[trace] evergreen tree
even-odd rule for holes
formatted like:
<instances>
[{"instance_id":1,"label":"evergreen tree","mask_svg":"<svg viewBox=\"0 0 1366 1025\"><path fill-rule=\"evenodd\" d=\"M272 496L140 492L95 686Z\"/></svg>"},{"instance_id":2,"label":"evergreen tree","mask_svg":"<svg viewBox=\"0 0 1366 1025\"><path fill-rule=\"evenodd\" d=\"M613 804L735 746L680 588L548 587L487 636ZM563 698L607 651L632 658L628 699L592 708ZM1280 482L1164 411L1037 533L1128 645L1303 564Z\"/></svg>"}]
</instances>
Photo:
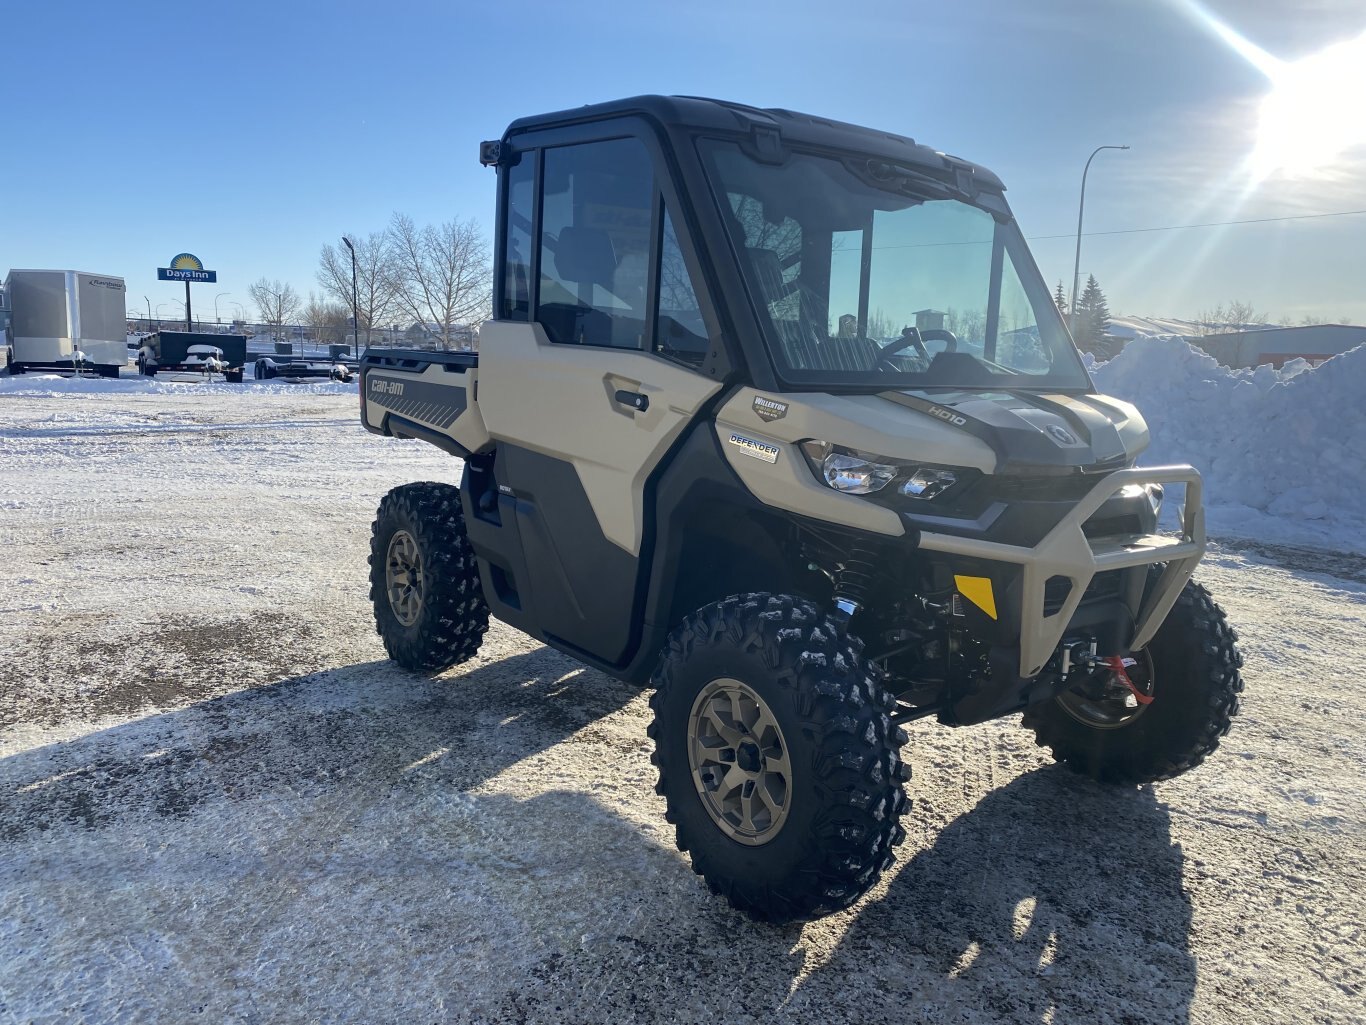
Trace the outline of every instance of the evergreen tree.
<instances>
[{"instance_id":1,"label":"evergreen tree","mask_svg":"<svg viewBox=\"0 0 1366 1025\"><path fill-rule=\"evenodd\" d=\"M1067 302L1063 290L1061 279L1057 285L1053 298L1056 306L1060 313L1065 316L1067 312Z\"/></svg>"},{"instance_id":2,"label":"evergreen tree","mask_svg":"<svg viewBox=\"0 0 1366 1025\"><path fill-rule=\"evenodd\" d=\"M1111 322L1107 299L1092 275L1088 279L1088 290L1094 285L1094 297L1089 311L1094 335L1099 340L1108 334Z\"/></svg>"},{"instance_id":3,"label":"evergreen tree","mask_svg":"<svg viewBox=\"0 0 1366 1025\"><path fill-rule=\"evenodd\" d=\"M1108 302L1093 274L1088 276L1086 286L1077 301L1073 326L1073 334L1078 347L1085 351L1094 351L1108 332L1110 325L1110 314L1108 308Z\"/></svg>"}]
</instances>

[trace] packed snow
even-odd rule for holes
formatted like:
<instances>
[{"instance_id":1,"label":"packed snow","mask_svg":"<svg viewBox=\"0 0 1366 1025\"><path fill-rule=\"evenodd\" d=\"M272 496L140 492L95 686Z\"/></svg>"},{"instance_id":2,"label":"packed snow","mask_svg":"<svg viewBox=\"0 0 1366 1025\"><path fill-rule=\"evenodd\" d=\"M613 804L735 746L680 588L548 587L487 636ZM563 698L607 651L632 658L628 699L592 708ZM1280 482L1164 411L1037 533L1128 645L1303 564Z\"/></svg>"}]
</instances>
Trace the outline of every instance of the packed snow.
<instances>
[{"instance_id":1,"label":"packed snow","mask_svg":"<svg viewBox=\"0 0 1366 1025\"><path fill-rule=\"evenodd\" d=\"M1304 360L1293 360L1279 370L1268 365L1251 370L1230 370L1179 338L1136 338L1111 361L1094 366L1092 376L1099 391L1135 403L1147 421L1152 444L1139 463L1149 465L1188 462L1200 470L1205 480L1208 531L1214 536L1243 537L1275 543L1309 545L1366 554L1366 365L1366 345L1312 367ZM1174 524L1176 501L1166 511Z\"/></svg>"},{"instance_id":2,"label":"packed snow","mask_svg":"<svg viewBox=\"0 0 1366 1025\"><path fill-rule=\"evenodd\" d=\"M195 1022L737 1023L953 1022L959 1025L1130 1022L1152 1025L1359 1021L1365 976L1366 848L1362 847L1366 701L1350 656L1366 646L1366 561L1215 549L1198 571L1241 632L1248 692L1233 731L1208 763L1181 779L1138 790L1106 790L1054 768L1014 717L959 731L912 723L909 835L885 879L853 909L800 928L754 924L708 893L674 845L649 759L647 696L494 623L478 659L428 681L389 664L374 632L367 595L368 526L381 495L404 480L454 480L459 464L430 445L378 438L359 429L354 387L36 381L29 377L0 387L0 622L0 1021L89 1025Z\"/></svg>"}]
</instances>

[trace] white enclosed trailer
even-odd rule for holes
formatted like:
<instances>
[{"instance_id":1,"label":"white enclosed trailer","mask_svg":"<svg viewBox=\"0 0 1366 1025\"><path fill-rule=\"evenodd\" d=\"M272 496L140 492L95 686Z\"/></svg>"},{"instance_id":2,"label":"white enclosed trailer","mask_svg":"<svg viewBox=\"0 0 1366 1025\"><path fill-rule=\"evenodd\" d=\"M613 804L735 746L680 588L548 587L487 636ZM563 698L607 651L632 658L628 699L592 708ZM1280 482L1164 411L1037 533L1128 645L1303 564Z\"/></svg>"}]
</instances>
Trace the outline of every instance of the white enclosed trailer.
<instances>
[{"instance_id":1,"label":"white enclosed trailer","mask_svg":"<svg viewBox=\"0 0 1366 1025\"><path fill-rule=\"evenodd\" d=\"M104 376L115 377L127 361L125 283L120 277L62 270L10 270L5 285L11 315L7 335L6 361L13 374L31 370L72 370L82 363Z\"/></svg>"}]
</instances>

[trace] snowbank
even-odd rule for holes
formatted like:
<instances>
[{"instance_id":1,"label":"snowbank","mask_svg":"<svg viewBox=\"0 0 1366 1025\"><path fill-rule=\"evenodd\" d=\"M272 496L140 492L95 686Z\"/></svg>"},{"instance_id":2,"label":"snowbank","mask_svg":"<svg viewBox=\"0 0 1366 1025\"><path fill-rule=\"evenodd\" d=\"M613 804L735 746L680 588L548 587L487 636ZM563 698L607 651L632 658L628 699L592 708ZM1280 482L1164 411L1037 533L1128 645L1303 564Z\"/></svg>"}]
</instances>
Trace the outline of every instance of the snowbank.
<instances>
[{"instance_id":1,"label":"snowbank","mask_svg":"<svg viewBox=\"0 0 1366 1025\"><path fill-rule=\"evenodd\" d=\"M1283 369L1230 370L1179 338L1137 338L1110 362L1094 365L1093 376L1099 391L1135 403L1147 420L1153 439L1142 465L1189 461L1205 475L1209 530L1212 534L1239 535L1282 543L1325 545L1366 554L1366 404L1366 346L1356 348L1313 369L1303 360L1290 361Z\"/></svg>"},{"instance_id":2,"label":"snowbank","mask_svg":"<svg viewBox=\"0 0 1366 1025\"><path fill-rule=\"evenodd\" d=\"M293 383L285 381L257 382L250 380L242 384L228 384L221 381L210 383L194 379L190 374L176 375L180 380L139 377L108 378L63 376L55 374L24 374L18 376L0 375L0 396L50 397L76 393L175 395L202 393L246 397L250 395L307 393L322 394L356 394L358 385L355 381L348 383L325 381L314 383Z\"/></svg>"}]
</instances>

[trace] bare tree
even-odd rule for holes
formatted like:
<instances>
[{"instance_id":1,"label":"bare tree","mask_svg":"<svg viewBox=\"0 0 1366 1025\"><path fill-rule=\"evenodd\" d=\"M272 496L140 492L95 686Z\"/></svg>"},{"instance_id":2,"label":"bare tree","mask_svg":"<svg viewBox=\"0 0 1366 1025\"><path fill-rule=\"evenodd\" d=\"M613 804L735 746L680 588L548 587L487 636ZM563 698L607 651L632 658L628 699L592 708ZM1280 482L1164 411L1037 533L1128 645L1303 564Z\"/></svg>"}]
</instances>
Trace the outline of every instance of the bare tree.
<instances>
[{"instance_id":1,"label":"bare tree","mask_svg":"<svg viewBox=\"0 0 1366 1025\"><path fill-rule=\"evenodd\" d=\"M350 307L334 302L329 302L325 296L321 299L310 291L308 303L303 310L303 321L313 328L315 340L320 343L344 343L351 316Z\"/></svg>"},{"instance_id":2,"label":"bare tree","mask_svg":"<svg viewBox=\"0 0 1366 1025\"><path fill-rule=\"evenodd\" d=\"M347 236L355 246L356 266L356 294L360 323L364 326L366 346L370 344L370 329L387 318L394 306L394 284L396 276L389 264L390 251L387 232L379 231L363 236L354 233ZM351 311L353 303L351 253L342 245L325 244L321 250L317 278L325 295Z\"/></svg>"},{"instance_id":3,"label":"bare tree","mask_svg":"<svg viewBox=\"0 0 1366 1025\"><path fill-rule=\"evenodd\" d=\"M1213 309L1200 312L1196 319L1197 328L1200 335L1220 334L1241 331L1250 326L1265 323L1267 319L1267 314L1257 312L1253 303L1234 300L1226 306L1221 303Z\"/></svg>"},{"instance_id":4,"label":"bare tree","mask_svg":"<svg viewBox=\"0 0 1366 1025\"><path fill-rule=\"evenodd\" d=\"M395 213L390 224L388 264L392 275L394 301L399 309L419 323L433 325L443 348L451 349L456 327L485 319L490 309L492 288L489 243L474 220L446 222L440 225L417 228L409 216Z\"/></svg>"},{"instance_id":5,"label":"bare tree","mask_svg":"<svg viewBox=\"0 0 1366 1025\"><path fill-rule=\"evenodd\" d=\"M267 279L263 277L249 287L249 296L260 313L262 321L271 327L277 338L283 331L285 324L296 319L302 306L301 299L289 283Z\"/></svg>"}]
</instances>

